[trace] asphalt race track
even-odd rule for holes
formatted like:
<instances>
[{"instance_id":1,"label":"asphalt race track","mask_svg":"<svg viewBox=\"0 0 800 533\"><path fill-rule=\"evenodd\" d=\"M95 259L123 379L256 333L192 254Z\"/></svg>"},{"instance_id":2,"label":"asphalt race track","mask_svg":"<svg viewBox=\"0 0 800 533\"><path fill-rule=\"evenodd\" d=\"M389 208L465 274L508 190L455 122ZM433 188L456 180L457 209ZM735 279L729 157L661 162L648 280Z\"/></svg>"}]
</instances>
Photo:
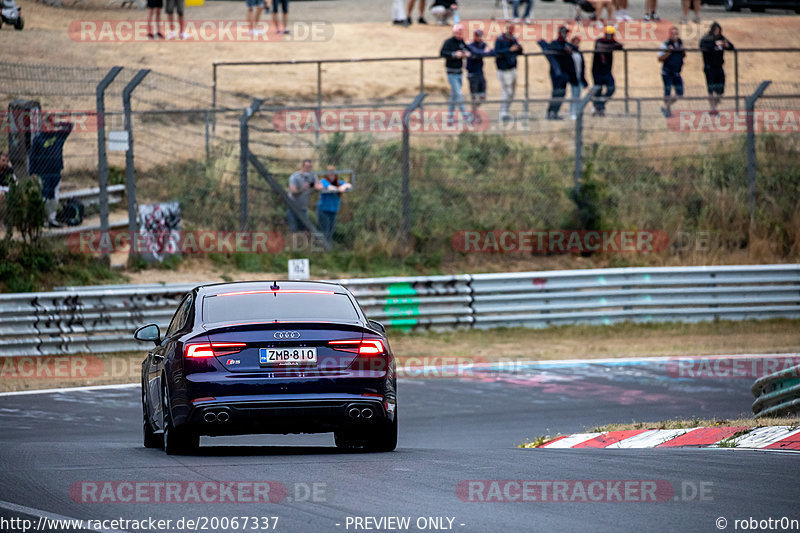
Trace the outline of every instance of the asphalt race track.
<instances>
[{"instance_id":1,"label":"asphalt race track","mask_svg":"<svg viewBox=\"0 0 800 533\"><path fill-rule=\"evenodd\" d=\"M524 367L511 372L486 369L463 378L404 379L399 384L400 441L397 452L386 454L341 453L334 447L331 434L203 439L198 455L175 457L142 447L139 387L0 396L0 522L2 531L20 531L1 519L55 515L83 519L195 519L203 517L279 517L275 532L436 531L435 527L462 532L587 531L718 531L719 517L727 520L726 530L735 531L735 519L800 519L798 453L726 449L554 450L517 449L517 444L540 435L581 431L607 422L702 417L732 417L749 412L751 378L678 378L670 375L664 362L570 363ZM481 501L456 488L468 480L576 480L595 481L656 480L662 488L667 481L675 490L651 502L633 493L622 501L584 501L572 494L569 501ZM104 503L86 502L81 488L121 482L168 482L205 482L237 481L276 482L287 491L275 503L164 501L164 497L136 496L136 503L124 503L118 492ZM394 522L356 521L354 517L408 517L409 527L397 530ZM207 531L234 531L233 527L209 527ZM172 527L165 531L195 531L204 529Z\"/></svg>"}]
</instances>

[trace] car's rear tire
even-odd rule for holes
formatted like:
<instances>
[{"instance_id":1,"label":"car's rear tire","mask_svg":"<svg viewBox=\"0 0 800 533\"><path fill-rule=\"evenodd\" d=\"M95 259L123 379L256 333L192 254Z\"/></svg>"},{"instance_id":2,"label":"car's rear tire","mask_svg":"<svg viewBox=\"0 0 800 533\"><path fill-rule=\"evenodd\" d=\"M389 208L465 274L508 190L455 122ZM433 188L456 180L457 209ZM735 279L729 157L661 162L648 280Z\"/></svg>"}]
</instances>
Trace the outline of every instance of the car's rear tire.
<instances>
[{"instance_id":1,"label":"car's rear tire","mask_svg":"<svg viewBox=\"0 0 800 533\"><path fill-rule=\"evenodd\" d=\"M335 443L338 448L349 450L359 450L375 452L387 452L394 451L397 446L398 429L397 414L395 411L394 421L368 430L343 430L334 432L334 437Z\"/></svg>"},{"instance_id":2,"label":"car's rear tire","mask_svg":"<svg viewBox=\"0 0 800 533\"><path fill-rule=\"evenodd\" d=\"M167 455L185 455L193 453L199 447L199 436L186 429L176 429L173 424L169 407L169 401L168 392L165 383L163 391L164 424L163 443L164 449Z\"/></svg>"},{"instance_id":3,"label":"car's rear tire","mask_svg":"<svg viewBox=\"0 0 800 533\"><path fill-rule=\"evenodd\" d=\"M394 419L391 423L383 425L374 433L367 436L365 447L369 450L380 452L390 452L395 450L397 446L398 430L398 421L397 412L395 411Z\"/></svg>"}]
</instances>

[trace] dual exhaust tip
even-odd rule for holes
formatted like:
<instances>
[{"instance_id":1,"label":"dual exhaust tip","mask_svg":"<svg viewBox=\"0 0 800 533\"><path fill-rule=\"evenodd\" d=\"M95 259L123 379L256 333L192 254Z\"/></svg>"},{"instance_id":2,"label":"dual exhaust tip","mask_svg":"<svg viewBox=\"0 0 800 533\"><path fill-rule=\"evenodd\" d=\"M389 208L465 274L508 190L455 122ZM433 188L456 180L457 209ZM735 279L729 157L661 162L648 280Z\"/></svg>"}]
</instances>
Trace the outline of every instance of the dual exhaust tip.
<instances>
[{"instance_id":1,"label":"dual exhaust tip","mask_svg":"<svg viewBox=\"0 0 800 533\"><path fill-rule=\"evenodd\" d=\"M204 422L208 423L212 423L217 422L222 423L229 422L230 416L228 412L224 410L219 411L215 411L209 410L204 413L203 418Z\"/></svg>"},{"instance_id":2,"label":"dual exhaust tip","mask_svg":"<svg viewBox=\"0 0 800 533\"><path fill-rule=\"evenodd\" d=\"M372 408L368 407L361 408L353 406L348 410L348 414L351 419L358 419L362 418L365 420L369 420L374 416L374 412Z\"/></svg>"}]
</instances>

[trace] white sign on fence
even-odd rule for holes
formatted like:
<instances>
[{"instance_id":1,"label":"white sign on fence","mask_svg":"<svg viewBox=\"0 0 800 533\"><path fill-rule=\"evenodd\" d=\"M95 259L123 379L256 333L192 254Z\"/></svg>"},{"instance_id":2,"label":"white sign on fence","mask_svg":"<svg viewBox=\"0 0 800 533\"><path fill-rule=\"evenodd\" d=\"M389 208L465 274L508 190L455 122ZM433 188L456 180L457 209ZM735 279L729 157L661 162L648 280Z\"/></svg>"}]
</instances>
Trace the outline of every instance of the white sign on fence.
<instances>
[{"instance_id":1,"label":"white sign on fence","mask_svg":"<svg viewBox=\"0 0 800 533\"><path fill-rule=\"evenodd\" d=\"M306 280L310 279L310 267L308 258L303 258L301 259L292 259L288 260L288 271L290 280Z\"/></svg>"},{"instance_id":2,"label":"white sign on fence","mask_svg":"<svg viewBox=\"0 0 800 533\"><path fill-rule=\"evenodd\" d=\"M128 132L123 130L124 131L110 131L108 135L108 151L127 151L129 147L129 141Z\"/></svg>"}]
</instances>

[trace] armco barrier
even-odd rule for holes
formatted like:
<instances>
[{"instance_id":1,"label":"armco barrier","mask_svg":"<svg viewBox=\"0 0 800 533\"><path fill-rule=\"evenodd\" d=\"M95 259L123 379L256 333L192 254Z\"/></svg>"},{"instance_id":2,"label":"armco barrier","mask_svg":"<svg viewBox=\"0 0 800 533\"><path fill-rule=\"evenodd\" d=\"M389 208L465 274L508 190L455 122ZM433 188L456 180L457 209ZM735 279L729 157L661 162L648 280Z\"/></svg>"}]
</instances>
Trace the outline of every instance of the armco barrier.
<instances>
[{"instance_id":1,"label":"armco barrier","mask_svg":"<svg viewBox=\"0 0 800 533\"><path fill-rule=\"evenodd\" d=\"M697 267L627 268L419 277L400 277L338 280L354 293L366 314L392 328L407 330L421 329L486 328L505 326L544 327L563 324L605 324L623 321L641 322L762 319L779 317L800 318L800 264ZM101 286L70 288L44 293L0 294L0 355L11 356L81 353L107 353L144 350L144 346L131 338L135 326L150 322L167 325L181 296L196 284L151 285Z\"/></svg>"},{"instance_id":2,"label":"armco barrier","mask_svg":"<svg viewBox=\"0 0 800 533\"><path fill-rule=\"evenodd\" d=\"M800 365L785 369L762 377L755 381L751 389L756 399L752 406L752 411L756 417L767 416L778 416L795 415L800 413Z\"/></svg>"}]
</instances>

